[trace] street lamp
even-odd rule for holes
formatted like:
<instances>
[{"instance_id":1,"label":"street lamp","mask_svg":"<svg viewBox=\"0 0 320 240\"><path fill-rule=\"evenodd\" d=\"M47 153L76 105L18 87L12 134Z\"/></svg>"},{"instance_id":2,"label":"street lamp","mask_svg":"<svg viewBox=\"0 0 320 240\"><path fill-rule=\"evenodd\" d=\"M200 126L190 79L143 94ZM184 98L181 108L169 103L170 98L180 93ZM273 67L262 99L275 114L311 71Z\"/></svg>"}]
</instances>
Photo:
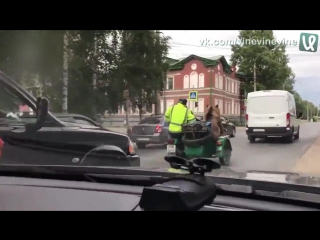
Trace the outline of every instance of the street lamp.
<instances>
[{"instance_id":1,"label":"street lamp","mask_svg":"<svg viewBox=\"0 0 320 240\"><path fill-rule=\"evenodd\" d=\"M274 49L264 52L261 53L257 55L255 59L254 60L254 91L257 91L256 76L256 61L258 58L259 57L267 53L272 53L276 50L280 48L274 48Z\"/></svg>"}]
</instances>

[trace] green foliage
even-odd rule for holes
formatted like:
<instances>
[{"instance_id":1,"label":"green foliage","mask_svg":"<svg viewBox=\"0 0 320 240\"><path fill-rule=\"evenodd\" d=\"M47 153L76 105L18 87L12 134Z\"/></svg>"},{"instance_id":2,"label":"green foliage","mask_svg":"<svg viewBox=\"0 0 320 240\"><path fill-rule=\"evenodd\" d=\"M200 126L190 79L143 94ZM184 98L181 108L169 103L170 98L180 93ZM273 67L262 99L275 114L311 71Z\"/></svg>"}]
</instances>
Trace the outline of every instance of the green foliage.
<instances>
[{"instance_id":1,"label":"green foliage","mask_svg":"<svg viewBox=\"0 0 320 240\"><path fill-rule=\"evenodd\" d=\"M318 117L317 116L313 116L313 118L312 116L313 122L317 122L318 121Z\"/></svg>"},{"instance_id":2,"label":"green foliage","mask_svg":"<svg viewBox=\"0 0 320 240\"><path fill-rule=\"evenodd\" d=\"M260 89L278 89L293 90L294 80L294 75L291 68L288 66L289 60L288 56L286 53L286 45L274 45L276 42L272 30L241 30L239 33L239 39L252 43L252 40L261 41L266 44L255 45L251 44L237 45L232 46L232 53L231 61L235 62L239 67L239 72L242 72L247 75L253 76L254 61L256 64L257 81L260 85ZM251 90L249 86L245 86L248 93ZM253 83L253 77L249 80Z\"/></svg>"},{"instance_id":3,"label":"green foliage","mask_svg":"<svg viewBox=\"0 0 320 240\"><path fill-rule=\"evenodd\" d=\"M266 44L256 45L248 44L232 46L232 54L231 61L236 63L239 67L239 72L244 73L244 75L248 76L241 85L242 92L250 92L254 91L253 83L254 79L254 62L256 63L257 85L257 90L286 90L294 94L296 103L297 113L302 111L304 118L312 116L312 114L317 113L317 107L310 102L304 101L296 91L294 91L294 74L292 70L288 65L289 61L289 57L286 53L286 46L277 44L275 46L276 41L272 30L239 30L239 39L244 40L241 42L253 43L250 40L262 41Z\"/></svg>"},{"instance_id":4,"label":"green foliage","mask_svg":"<svg viewBox=\"0 0 320 240\"><path fill-rule=\"evenodd\" d=\"M87 115L93 115L94 110L101 113L107 110L112 113L118 111L118 106L123 103L123 91L127 82L130 92L131 99L137 99L147 102L151 101L155 94L150 93L162 89L168 66L162 59L167 55L169 47L168 42L168 37L156 34L154 30L68 30L69 39L68 52L69 57L68 70L68 106L69 112L75 112ZM67 30L52 31L48 30L12 31L7 31L0 30L0 69L21 84L35 95L43 95L49 98L51 110L59 113L62 109L62 102L64 38ZM97 77L96 87L93 86L93 77L95 73Z\"/></svg>"}]
</instances>

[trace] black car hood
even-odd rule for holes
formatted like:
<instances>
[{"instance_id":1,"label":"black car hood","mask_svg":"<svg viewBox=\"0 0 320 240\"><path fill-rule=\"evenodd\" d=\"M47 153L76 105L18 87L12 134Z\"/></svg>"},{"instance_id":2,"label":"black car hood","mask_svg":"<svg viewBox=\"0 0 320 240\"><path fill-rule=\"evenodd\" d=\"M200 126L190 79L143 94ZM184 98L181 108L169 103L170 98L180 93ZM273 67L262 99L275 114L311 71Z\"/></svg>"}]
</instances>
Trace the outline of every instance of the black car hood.
<instances>
[{"instance_id":1,"label":"black car hood","mask_svg":"<svg viewBox=\"0 0 320 240\"><path fill-rule=\"evenodd\" d=\"M59 121L66 127L72 127L78 130L87 131L92 131L105 133L114 134L125 136L128 137L126 136L128 135L106 129L99 127L87 125L80 124L67 122Z\"/></svg>"}]
</instances>

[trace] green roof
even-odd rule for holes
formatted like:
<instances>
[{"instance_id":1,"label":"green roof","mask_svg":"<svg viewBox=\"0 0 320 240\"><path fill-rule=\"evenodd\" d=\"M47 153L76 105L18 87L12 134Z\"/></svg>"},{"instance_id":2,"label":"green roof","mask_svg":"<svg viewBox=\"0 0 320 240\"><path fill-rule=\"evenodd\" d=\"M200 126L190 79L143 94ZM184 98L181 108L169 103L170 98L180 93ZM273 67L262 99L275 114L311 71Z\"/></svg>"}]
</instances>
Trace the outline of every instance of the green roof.
<instances>
[{"instance_id":1,"label":"green roof","mask_svg":"<svg viewBox=\"0 0 320 240\"><path fill-rule=\"evenodd\" d=\"M164 62L166 62L170 65L171 65L179 61L179 60L167 57L165 57Z\"/></svg>"},{"instance_id":2,"label":"green roof","mask_svg":"<svg viewBox=\"0 0 320 240\"><path fill-rule=\"evenodd\" d=\"M177 62L173 62L170 66L170 70L174 71L175 70L179 70L183 69L185 64L191 60L193 59L197 59L201 61L205 67L213 67L217 66L219 62L221 63L223 67L225 72L229 73L231 72L231 68L224 56L220 55L219 56L207 57L206 58L195 55L191 55L178 61Z\"/></svg>"}]
</instances>

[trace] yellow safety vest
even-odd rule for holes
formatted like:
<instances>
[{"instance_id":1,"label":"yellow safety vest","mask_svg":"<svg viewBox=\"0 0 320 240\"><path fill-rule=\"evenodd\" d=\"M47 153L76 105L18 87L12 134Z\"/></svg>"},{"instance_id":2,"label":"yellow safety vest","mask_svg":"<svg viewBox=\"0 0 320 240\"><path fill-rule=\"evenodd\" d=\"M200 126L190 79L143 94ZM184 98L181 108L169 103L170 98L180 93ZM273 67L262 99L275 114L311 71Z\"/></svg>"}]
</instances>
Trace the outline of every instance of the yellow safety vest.
<instances>
[{"instance_id":1,"label":"yellow safety vest","mask_svg":"<svg viewBox=\"0 0 320 240\"><path fill-rule=\"evenodd\" d=\"M187 121L188 113L189 109L185 107L185 106L181 104L177 104L177 105L172 106L170 117L169 132L178 133L182 131L182 124L187 123Z\"/></svg>"}]
</instances>

